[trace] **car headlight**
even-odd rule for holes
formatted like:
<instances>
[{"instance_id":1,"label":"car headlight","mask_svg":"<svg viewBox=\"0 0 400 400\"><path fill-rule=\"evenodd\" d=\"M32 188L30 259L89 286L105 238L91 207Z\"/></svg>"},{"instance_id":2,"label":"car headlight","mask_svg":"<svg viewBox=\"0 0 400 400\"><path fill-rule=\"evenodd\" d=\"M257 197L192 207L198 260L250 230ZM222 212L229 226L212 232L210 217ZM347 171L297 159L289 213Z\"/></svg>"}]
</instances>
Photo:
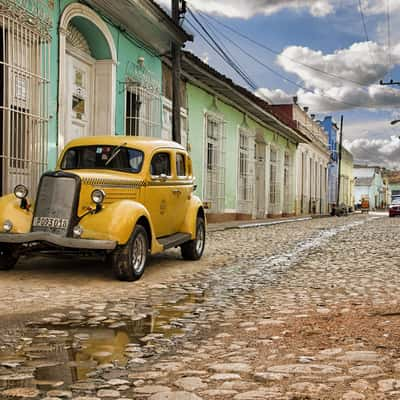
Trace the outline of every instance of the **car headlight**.
<instances>
[{"instance_id":1,"label":"car headlight","mask_svg":"<svg viewBox=\"0 0 400 400\"><path fill-rule=\"evenodd\" d=\"M17 198L22 200L26 198L28 194L28 190L25 185L20 184L18 185L16 185L14 189L14 193Z\"/></svg>"},{"instance_id":2,"label":"car headlight","mask_svg":"<svg viewBox=\"0 0 400 400\"><path fill-rule=\"evenodd\" d=\"M102 204L105 198L105 193L104 191L99 189L96 189L92 192L91 197L92 201L97 205L98 205Z\"/></svg>"},{"instance_id":3,"label":"car headlight","mask_svg":"<svg viewBox=\"0 0 400 400\"><path fill-rule=\"evenodd\" d=\"M83 233L83 229L80 225L76 225L73 229L73 235L75 238L79 238L81 237Z\"/></svg>"},{"instance_id":4,"label":"car headlight","mask_svg":"<svg viewBox=\"0 0 400 400\"><path fill-rule=\"evenodd\" d=\"M6 232L11 232L11 231L13 227L13 223L9 220L5 220L3 224L3 230Z\"/></svg>"}]
</instances>

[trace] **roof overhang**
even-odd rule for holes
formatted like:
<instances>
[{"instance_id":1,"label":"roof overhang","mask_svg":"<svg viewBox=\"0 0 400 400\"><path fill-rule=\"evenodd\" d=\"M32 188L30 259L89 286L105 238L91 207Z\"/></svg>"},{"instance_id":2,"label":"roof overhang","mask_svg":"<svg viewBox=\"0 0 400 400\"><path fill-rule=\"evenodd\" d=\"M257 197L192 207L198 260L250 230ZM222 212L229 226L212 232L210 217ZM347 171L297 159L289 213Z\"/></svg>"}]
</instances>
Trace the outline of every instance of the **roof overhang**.
<instances>
[{"instance_id":1,"label":"roof overhang","mask_svg":"<svg viewBox=\"0 0 400 400\"><path fill-rule=\"evenodd\" d=\"M185 52L182 57L182 69L184 77L198 86L216 95L226 103L246 113L256 119L259 123L288 140L294 144L310 142L309 138L298 131L286 125L260 105L263 101L250 92L232 82L232 81L204 63L195 56L189 53Z\"/></svg>"},{"instance_id":2,"label":"roof overhang","mask_svg":"<svg viewBox=\"0 0 400 400\"><path fill-rule=\"evenodd\" d=\"M151 0L86 0L86 3L95 9L106 14L114 24L132 34L147 46L153 49L160 54L164 54L170 51L172 43L183 45L187 41L192 41L194 38L173 21L171 17L160 7Z\"/></svg>"}]
</instances>

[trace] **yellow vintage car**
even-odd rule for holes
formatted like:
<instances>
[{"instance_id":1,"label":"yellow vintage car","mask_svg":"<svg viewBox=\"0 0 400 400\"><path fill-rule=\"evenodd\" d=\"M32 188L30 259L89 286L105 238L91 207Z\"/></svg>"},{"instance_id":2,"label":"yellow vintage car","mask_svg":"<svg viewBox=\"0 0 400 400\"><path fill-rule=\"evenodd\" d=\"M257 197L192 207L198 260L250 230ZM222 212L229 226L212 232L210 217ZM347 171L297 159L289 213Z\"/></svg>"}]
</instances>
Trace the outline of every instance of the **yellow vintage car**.
<instances>
[{"instance_id":1,"label":"yellow vintage car","mask_svg":"<svg viewBox=\"0 0 400 400\"><path fill-rule=\"evenodd\" d=\"M6 270L14 267L20 255L45 251L69 251L86 254L106 255L117 278L126 281L137 280L142 276L148 255L158 253L170 248L180 246L183 259L196 260L202 256L205 244L205 214L201 200L193 194L195 188L191 158L182 146L174 142L144 137L106 136L93 136L72 140L61 153L55 171L47 172L41 177L34 203L28 196L28 189L22 185L17 185L13 193L0 198L0 269Z\"/></svg>"}]
</instances>

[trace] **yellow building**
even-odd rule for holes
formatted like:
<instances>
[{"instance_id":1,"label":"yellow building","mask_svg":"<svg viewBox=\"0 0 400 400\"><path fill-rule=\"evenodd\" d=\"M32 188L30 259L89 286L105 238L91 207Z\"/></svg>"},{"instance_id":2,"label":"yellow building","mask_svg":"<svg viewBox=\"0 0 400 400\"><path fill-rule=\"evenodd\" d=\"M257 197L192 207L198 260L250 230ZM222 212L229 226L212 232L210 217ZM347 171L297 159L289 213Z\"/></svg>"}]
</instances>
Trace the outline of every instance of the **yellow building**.
<instances>
[{"instance_id":1,"label":"yellow building","mask_svg":"<svg viewBox=\"0 0 400 400\"><path fill-rule=\"evenodd\" d=\"M339 205L345 204L347 208L351 212L354 208L354 173L353 171L354 167L353 156L348 150L343 147L342 152L341 166L340 175L341 180L340 183L340 190Z\"/></svg>"}]
</instances>

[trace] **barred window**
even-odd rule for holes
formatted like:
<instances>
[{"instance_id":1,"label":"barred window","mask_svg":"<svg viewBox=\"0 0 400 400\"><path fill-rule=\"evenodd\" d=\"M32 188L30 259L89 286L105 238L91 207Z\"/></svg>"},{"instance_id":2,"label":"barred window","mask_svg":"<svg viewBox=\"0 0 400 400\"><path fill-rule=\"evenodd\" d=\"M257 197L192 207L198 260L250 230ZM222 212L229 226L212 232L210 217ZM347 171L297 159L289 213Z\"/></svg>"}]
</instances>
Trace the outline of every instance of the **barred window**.
<instances>
[{"instance_id":1,"label":"barred window","mask_svg":"<svg viewBox=\"0 0 400 400\"><path fill-rule=\"evenodd\" d=\"M41 175L47 168L48 101L50 77L50 49L48 31L39 27L40 23L36 26L28 21L28 11L17 3L18 14L8 10L12 2L2 2L0 9L0 130L1 134L0 143L0 184L2 193L9 193L17 183L23 183L34 193ZM39 9L42 5L42 2L36 2Z\"/></svg>"},{"instance_id":2,"label":"barred window","mask_svg":"<svg viewBox=\"0 0 400 400\"><path fill-rule=\"evenodd\" d=\"M205 157L206 181L204 197L205 201L210 203L209 205L211 212L220 212L224 209L225 193L225 150L224 123L223 119L207 114L205 123L206 131L206 152Z\"/></svg>"},{"instance_id":3,"label":"barred window","mask_svg":"<svg viewBox=\"0 0 400 400\"><path fill-rule=\"evenodd\" d=\"M145 136L160 137L161 102L160 95L156 92L142 86L138 83L129 83L126 87L126 98L125 105L126 109L125 116L125 134L129 136Z\"/></svg>"},{"instance_id":4,"label":"barred window","mask_svg":"<svg viewBox=\"0 0 400 400\"><path fill-rule=\"evenodd\" d=\"M253 208L254 186L254 136L251 132L241 129L239 131L239 163L238 180L239 178L238 187L238 210L245 213L251 213Z\"/></svg>"},{"instance_id":5,"label":"barred window","mask_svg":"<svg viewBox=\"0 0 400 400\"><path fill-rule=\"evenodd\" d=\"M278 189L278 173L277 156L277 152L275 149L271 148L270 153L270 192L269 201L271 205L275 205L278 201L279 192Z\"/></svg>"}]
</instances>

